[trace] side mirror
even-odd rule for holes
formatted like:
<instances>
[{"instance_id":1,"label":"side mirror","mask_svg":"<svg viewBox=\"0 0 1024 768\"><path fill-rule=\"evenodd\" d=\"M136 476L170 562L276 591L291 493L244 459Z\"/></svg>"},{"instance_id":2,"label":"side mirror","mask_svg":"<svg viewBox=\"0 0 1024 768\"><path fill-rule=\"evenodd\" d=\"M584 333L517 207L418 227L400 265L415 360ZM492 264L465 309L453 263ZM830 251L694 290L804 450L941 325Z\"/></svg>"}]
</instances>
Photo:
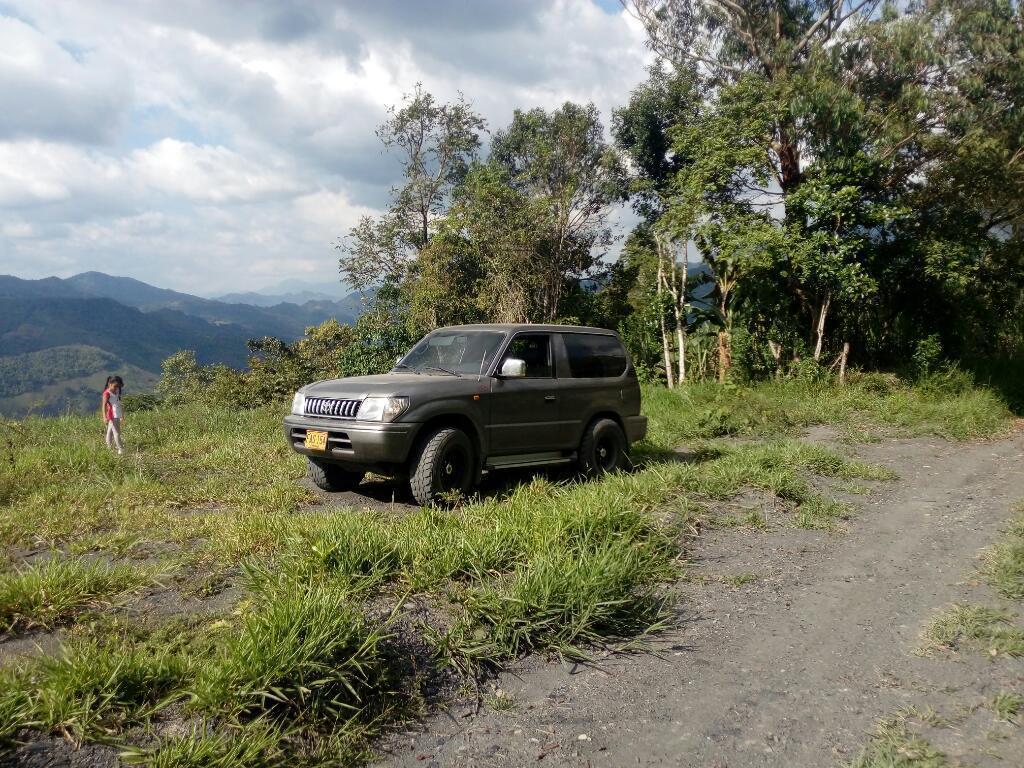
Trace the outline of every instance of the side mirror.
<instances>
[{"instance_id":1,"label":"side mirror","mask_svg":"<svg viewBox=\"0 0 1024 768\"><path fill-rule=\"evenodd\" d=\"M499 375L504 378L524 378L526 375L526 361L514 358L506 358L503 362Z\"/></svg>"}]
</instances>

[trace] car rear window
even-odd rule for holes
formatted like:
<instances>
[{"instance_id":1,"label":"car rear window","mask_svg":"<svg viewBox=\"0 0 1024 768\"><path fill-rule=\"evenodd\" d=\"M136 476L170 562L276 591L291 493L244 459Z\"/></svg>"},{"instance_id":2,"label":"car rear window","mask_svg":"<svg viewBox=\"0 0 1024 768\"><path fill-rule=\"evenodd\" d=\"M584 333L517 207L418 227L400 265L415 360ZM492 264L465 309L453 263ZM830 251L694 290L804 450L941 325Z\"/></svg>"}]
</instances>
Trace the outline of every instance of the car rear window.
<instances>
[{"instance_id":1,"label":"car rear window","mask_svg":"<svg viewBox=\"0 0 1024 768\"><path fill-rule=\"evenodd\" d=\"M572 378L588 378L617 377L625 372L627 365L627 356L620 342L615 336L577 333L563 334L571 374Z\"/></svg>"}]
</instances>

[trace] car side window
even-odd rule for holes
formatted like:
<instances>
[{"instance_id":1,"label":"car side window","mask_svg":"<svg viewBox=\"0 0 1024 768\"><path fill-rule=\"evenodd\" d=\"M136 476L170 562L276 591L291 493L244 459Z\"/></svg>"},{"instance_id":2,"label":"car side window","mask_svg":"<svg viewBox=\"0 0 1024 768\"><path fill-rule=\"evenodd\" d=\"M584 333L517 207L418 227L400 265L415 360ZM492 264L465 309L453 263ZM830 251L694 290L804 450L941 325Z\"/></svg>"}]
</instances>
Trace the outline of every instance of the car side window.
<instances>
[{"instance_id":1,"label":"car side window","mask_svg":"<svg viewBox=\"0 0 1024 768\"><path fill-rule=\"evenodd\" d=\"M563 335L571 376L575 378L594 378L617 377L623 374L627 367L627 357L620 341L615 336L579 333L565 333Z\"/></svg>"},{"instance_id":2,"label":"car side window","mask_svg":"<svg viewBox=\"0 0 1024 768\"><path fill-rule=\"evenodd\" d=\"M526 362L526 378L551 378L553 374L553 363L550 334L519 334L511 341L499 365L499 370L506 359L520 359Z\"/></svg>"}]
</instances>

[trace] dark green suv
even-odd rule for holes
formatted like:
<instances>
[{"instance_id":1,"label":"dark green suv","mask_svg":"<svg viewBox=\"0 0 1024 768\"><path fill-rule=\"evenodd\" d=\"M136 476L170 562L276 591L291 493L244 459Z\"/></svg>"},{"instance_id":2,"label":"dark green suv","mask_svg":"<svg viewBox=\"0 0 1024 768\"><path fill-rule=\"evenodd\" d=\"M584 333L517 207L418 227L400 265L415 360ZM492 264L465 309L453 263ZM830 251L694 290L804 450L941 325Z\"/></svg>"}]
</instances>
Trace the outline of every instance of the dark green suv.
<instances>
[{"instance_id":1,"label":"dark green suv","mask_svg":"<svg viewBox=\"0 0 1024 768\"><path fill-rule=\"evenodd\" d=\"M618 336L612 331L586 327L521 324L448 326L426 335L388 374L323 381L304 386L294 397L291 414L285 418L285 435L293 449L308 457L309 475L320 488L331 491L354 489L367 471L408 479L416 501L426 506L471 491L485 470L576 463L585 475L594 476L623 468L630 445L644 437L648 420L640 414L641 398L635 371Z\"/></svg>"}]
</instances>

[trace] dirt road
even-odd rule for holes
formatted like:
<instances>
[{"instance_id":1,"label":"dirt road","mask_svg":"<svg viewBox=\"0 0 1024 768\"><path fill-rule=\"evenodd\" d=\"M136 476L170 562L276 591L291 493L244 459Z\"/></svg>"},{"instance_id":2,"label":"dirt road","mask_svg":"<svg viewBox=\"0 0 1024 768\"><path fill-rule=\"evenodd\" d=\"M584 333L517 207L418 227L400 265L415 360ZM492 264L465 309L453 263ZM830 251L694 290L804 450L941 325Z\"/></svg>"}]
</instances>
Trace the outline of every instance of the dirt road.
<instances>
[{"instance_id":1,"label":"dirt road","mask_svg":"<svg viewBox=\"0 0 1024 768\"><path fill-rule=\"evenodd\" d=\"M510 711L458 706L391 740L383 765L490 766L555 765L562 766L832 766L854 757L877 720L905 706L950 706L978 720L979 702L991 697L1001 680L1022 680L1024 664L1011 660L923 658L914 654L923 626L941 609L958 600L999 605L991 590L973 578L978 550L992 543L1011 514L1011 504L1024 497L1024 431L997 442L954 444L935 439L889 441L848 450L858 457L891 467L901 478L853 499L858 509L842 534L810 532L779 525L768 531L717 530L700 537L690 580L679 587L683 592L680 627L658 642L655 653L611 656L588 666L532 661L495 681ZM1021 729L986 746L991 715L937 736L952 759L969 757L972 764L1024 765Z\"/></svg>"}]
</instances>

